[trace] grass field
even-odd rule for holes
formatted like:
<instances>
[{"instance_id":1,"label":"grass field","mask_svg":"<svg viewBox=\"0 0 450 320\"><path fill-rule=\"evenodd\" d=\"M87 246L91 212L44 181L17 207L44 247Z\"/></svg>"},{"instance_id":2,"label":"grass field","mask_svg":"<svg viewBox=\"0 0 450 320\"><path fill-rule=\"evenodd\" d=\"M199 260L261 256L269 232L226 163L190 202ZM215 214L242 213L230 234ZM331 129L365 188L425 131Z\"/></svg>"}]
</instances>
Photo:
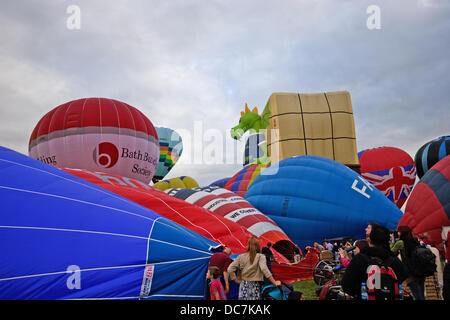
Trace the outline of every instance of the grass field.
<instances>
[{"instance_id":1,"label":"grass field","mask_svg":"<svg viewBox=\"0 0 450 320\"><path fill-rule=\"evenodd\" d=\"M294 288L297 292L298 291L304 292L303 293L305 300L317 300L317 296L316 295L315 290L317 286L314 280L302 280L304 281L299 281L294 283Z\"/></svg>"}]
</instances>

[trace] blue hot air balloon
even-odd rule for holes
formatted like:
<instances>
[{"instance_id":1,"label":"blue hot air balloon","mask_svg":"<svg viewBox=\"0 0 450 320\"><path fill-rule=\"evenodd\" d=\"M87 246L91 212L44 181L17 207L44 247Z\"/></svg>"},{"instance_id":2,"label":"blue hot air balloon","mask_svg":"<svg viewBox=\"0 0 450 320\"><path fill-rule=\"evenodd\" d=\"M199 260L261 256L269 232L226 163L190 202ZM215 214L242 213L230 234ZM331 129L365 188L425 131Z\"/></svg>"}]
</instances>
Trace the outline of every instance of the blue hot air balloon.
<instances>
[{"instance_id":1,"label":"blue hot air balloon","mask_svg":"<svg viewBox=\"0 0 450 320\"><path fill-rule=\"evenodd\" d=\"M0 213L0 299L204 299L205 275L212 249L217 244L133 202L61 170L0 146L0 195L2 206Z\"/></svg>"},{"instance_id":2,"label":"blue hot air balloon","mask_svg":"<svg viewBox=\"0 0 450 320\"><path fill-rule=\"evenodd\" d=\"M163 179L169 172L173 167L178 160L182 153L183 149L183 145L181 136L175 131L173 129L161 127L155 127L159 139L160 153L158 165L155 174L153 178L153 183Z\"/></svg>"},{"instance_id":3,"label":"blue hot air balloon","mask_svg":"<svg viewBox=\"0 0 450 320\"><path fill-rule=\"evenodd\" d=\"M365 229L368 223L375 222L394 230L403 213L395 205L378 190L354 171L342 164L332 160L314 156L299 156L282 160L278 164L265 169L264 174L257 177L247 191L245 197L250 203L273 220L283 229L290 239L300 247L311 245L316 241L340 237L353 237L357 239L365 238Z\"/></svg>"},{"instance_id":4,"label":"blue hot air balloon","mask_svg":"<svg viewBox=\"0 0 450 320\"><path fill-rule=\"evenodd\" d=\"M210 184L209 186L216 186L222 188L224 187L226 183L230 180L231 177L225 177L227 178L223 178L215 181Z\"/></svg>"}]
</instances>

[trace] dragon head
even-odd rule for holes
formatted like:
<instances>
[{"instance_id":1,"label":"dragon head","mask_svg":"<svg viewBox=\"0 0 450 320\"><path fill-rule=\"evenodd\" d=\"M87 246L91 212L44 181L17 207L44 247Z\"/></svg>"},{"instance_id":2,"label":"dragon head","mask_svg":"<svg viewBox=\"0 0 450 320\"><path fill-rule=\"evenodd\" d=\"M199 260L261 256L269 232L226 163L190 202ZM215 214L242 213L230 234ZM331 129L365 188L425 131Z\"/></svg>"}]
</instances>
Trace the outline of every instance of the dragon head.
<instances>
[{"instance_id":1,"label":"dragon head","mask_svg":"<svg viewBox=\"0 0 450 320\"><path fill-rule=\"evenodd\" d=\"M256 106L251 112L246 102L245 106L245 110L241 112L241 116L239 122L239 124L231 129L231 134L232 138L238 140L242 137L244 133L251 129L258 130L260 129L261 116L258 114L258 110Z\"/></svg>"}]
</instances>

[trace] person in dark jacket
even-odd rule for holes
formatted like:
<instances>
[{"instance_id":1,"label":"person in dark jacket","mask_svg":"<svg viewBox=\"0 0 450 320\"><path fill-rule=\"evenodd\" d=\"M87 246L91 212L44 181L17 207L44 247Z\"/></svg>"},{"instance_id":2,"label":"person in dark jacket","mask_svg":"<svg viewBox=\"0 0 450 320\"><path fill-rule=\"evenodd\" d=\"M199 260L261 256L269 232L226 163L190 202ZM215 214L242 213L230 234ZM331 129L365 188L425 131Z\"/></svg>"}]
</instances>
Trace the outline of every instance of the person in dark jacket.
<instances>
[{"instance_id":1,"label":"person in dark jacket","mask_svg":"<svg viewBox=\"0 0 450 320\"><path fill-rule=\"evenodd\" d=\"M400 249L399 251L401 255L402 261L407 265L410 258L414 249L420 246L419 240L413 236L412 230L407 226L398 226L399 241L404 245L400 245ZM409 275L406 282L412 293L414 300L425 300L425 277L416 277ZM394 251L394 255L395 254L399 253Z\"/></svg>"},{"instance_id":2,"label":"person in dark jacket","mask_svg":"<svg viewBox=\"0 0 450 320\"><path fill-rule=\"evenodd\" d=\"M361 299L361 284L367 282L367 270L369 263L365 256L369 256L371 258L376 257L384 261L392 256L392 264L390 265L397 277L398 282L401 283L407 278L407 270L401 261L396 257L392 253L389 246L389 230L379 225L372 225L371 231L369 237L369 246L362 249L360 254L354 256L347 268L341 282L342 288L345 293L356 299Z\"/></svg>"},{"instance_id":3,"label":"person in dark jacket","mask_svg":"<svg viewBox=\"0 0 450 320\"><path fill-rule=\"evenodd\" d=\"M448 301L450 301L450 262L446 262L443 273L443 300Z\"/></svg>"},{"instance_id":4,"label":"person in dark jacket","mask_svg":"<svg viewBox=\"0 0 450 320\"><path fill-rule=\"evenodd\" d=\"M445 253L446 263L443 272L443 299L447 301L450 301L450 231L448 231L444 240L445 245L446 249Z\"/></svg>"},{"instance_id":5,"label":"person in dark jacket","mask_svg":"<svg viewBox=\"0 0 450 320\"><path fill-rule=\"evenodd\" d=\"M270 272L272 272L272 268L271 266L274 259L273 253L272 253L271 249L270 249L272 245L271 242L268 242L266 246L262 248L261 253L265 255L266 257L266 263L268 268Z\"/></svg>"}]
</instances>

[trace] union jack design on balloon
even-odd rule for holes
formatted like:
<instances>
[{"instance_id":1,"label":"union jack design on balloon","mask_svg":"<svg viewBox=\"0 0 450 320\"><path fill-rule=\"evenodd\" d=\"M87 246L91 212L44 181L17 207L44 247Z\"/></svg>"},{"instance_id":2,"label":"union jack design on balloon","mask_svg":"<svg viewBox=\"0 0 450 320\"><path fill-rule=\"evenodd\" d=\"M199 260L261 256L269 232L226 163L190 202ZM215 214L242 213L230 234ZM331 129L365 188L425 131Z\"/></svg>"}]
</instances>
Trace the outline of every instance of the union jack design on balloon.
<instances>
[{"instance_id":1,"label":"union jack design on balloon","mask_svg":"<svg viewBox=\"0 0 450 320\"><path fill-rule=\"evenodd\" d=\"M399 208L403 206L412 190L416 179L416 169L414 161L408 153L398 148L385 146L364 150L358 153L360 164L361 176L370 182Z\"/></svg>"},{"instance_id":2,"label":"union jack design on balloon","mask_svg":"<svg viewBox=\"0 0 450 320\"><path fill-rule=\"evenodd\" d=\"M397 207L402 207L402 206L411 192L416 178L416 170L414 164L406 167L395 167L388 170L384 170L370 173L363 173L362 176L371 183L387 197L397 205Z\"/></svg>"}]
</instances>

